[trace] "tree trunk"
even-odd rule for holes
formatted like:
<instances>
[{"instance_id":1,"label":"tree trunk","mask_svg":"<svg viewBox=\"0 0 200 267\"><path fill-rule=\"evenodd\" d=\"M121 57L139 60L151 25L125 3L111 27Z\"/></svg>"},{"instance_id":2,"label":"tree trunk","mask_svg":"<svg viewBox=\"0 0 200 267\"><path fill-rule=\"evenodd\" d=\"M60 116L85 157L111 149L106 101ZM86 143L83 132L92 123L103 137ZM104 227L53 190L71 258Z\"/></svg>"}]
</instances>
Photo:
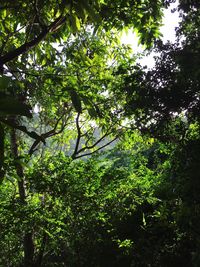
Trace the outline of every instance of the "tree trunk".
<instances>
[{"instance_id":1,"label":"tree trunk","mask_svg":"<svg viewBox=\"0 0 200 267\"><path fill-rule=\"evenodd\" d=\"M23 262L24 267L33 267L34 265L33 261L34 255L34 249L33 236L32 231L26 231L25 229L23 238L24 256L24 264ZM19 178L18 183L18 187L21 204L22 205L27 205L26 198L25 181L24 177L24 173L22 165L19 162L15 161L15 163L16 172ZM12 152L14 159L14 160L18 158L19 157L18 148L17 137L16 133L16 129L12 129L11 132L11 144Z\"/></svg>"},{"instance_id":2,"label":"tree trunk","mask_svg":"<svg viewBox=\"0 0 200 267\"><path fill-rule=\"evenodd\" d=\"M42 262L44 254L44 252L47 240L47 234L45 233L44 232L43 236L40 249L35 262L35 266L33 267L40 267L42 266Z\"/></svg>"},{"instance_id":3,"label":"tree trunk","mask_svg":"<svg viewBox=\"0 0 200 267\"><path fill-rule=\"evenodd\" d=\"M3 180L4 176L5 173L3 169L4 159L4 149L5 135L3 126L1 124L0 122L0 185Z\"/></svg>"}]
</instances>

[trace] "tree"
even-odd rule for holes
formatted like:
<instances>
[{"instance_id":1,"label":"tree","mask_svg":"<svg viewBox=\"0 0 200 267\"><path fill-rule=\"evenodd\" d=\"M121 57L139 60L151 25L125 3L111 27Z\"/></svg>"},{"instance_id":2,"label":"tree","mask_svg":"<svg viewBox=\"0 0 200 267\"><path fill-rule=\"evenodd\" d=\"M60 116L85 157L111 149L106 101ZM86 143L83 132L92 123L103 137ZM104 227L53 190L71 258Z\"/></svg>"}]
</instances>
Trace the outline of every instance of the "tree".
<instances>
[{"instance_id":1,"label":"tree","mask_svg":"<svg viewBox=\"0 0 200 267\"><path fill-rule=\"evenodd\" d=\"M120 45L118 34L122 30L131 27L138 31L140 42L149 47L158 35L163 5L169 5L170 1L98 1L27 1L0 3L1 31L0 123L0 144L1 238L1 266L14 266L106 266L199 266L199 176L198 172L199 155L199 4L195 1L180 1L179 8L182 21L177 30L177 44L164 44L160 41L155 42L155 48L161 55L157 57L155 69L150 70L142 69L131 56L129 47ZM98 152L113 141L122 137L126 139L110 152L100 154L84 161L81 158ZM146 133L142 138L137 132Z\"/></svg>"},{"instance_id":2,"label":"tree","mask_svg":"<svg viewBox=\"0 0 200 267\"><path fill-rule=\"evenodd\" d=\"M21 240L11 248L16 251L17 244L23 247L24 259L20 255L13 264L15 265L19 263L25 266L41 266L43 251L43 243L46 237L45 231L42 235L39 253L35 250L37 246L32 223L26 225L26 216L30 217L31 209L29 192L31 185L26 178L26 165L31 163L30 158L35 153L40 143L46 143L47 138L63 133L63 140L76 138L75 148L72 154L73 159L93 153L95 147L100 144L98 149L107 145L99 143L106 137L112 133L114 139L118 137L121 131L120 121L124 114L121 108L124 98L123 94L119 94L119 88L123 81L122 77L115 72L121 62L127 61L128 48L119 48L116 36L119 30L129 27L133 27L138 30L141 42L148 46L158 34L163 5L161 1L155 3L149 0L134 4L130 1L77 1L22 1L15 3L11 1L0 3L1 31L0 65L1 73L0 86L1 90L0 111L0 160L1 178L11 179L13 186L14 201L22 214L23 222L19 232ZM93 135L96 125L101 128L102 135L96 140ZM33 116L33 107L39 108L38 116ZM41 131L37 132L34 128L37 124L41 126ZM8 184L3 180L3 186ZM107 140L108 144L113 140ZM84 145L80 144L83 139Z\"/></svg>"},{"instance_id":3,"label":"tree","mask_svg":"<svg viewBox=\"0 0 200 267\"><path fill-rule=\"evenodd\" d=\"M184 263L186 267L198 265L198 228L196 212L198 212L198 187L198 177L196 177L196 170L199 161L195 158L191 146L186 155L184 147L163 144L152 138L143 138L140 134L129 131L126 135L126 140L119 144L112 150L100 154L85 161L81 160L75 161L61 153L54 155L49 154L39 160L35 158L33 165L26 169L26 180L30 184L28 202L28 207L22 209L14 192L15 186L11 186L11 181L4 185L1 197L2 222L1 245L4 249L2 253L2 265L7 263L16 265L21 262L23 249L19 244L24 229L33 229L35 245L35 260L42 261L42 266L109 266L150 266L179 266ZM196 130L191 130L191 141L195 139ZM188 180L188 176L193 178L197 183L194 185ZM12 237L8 229L8 225L11 225ZM19 224L20 218L27 218ZM191 194L187 196L187 190L190 190Z\"/></svg>"},{"instance_id":4,"label":"tree","mask_svg":"<svg viewBox=\"0 0 200 267\"><path fill-rule=\"evenodd\" d=\"M136 125L143 133L158 139L164 143L172 146L172 155L169 166L164 172L166 176L161 186L158 198L164 193L166 195L162 206L166 213L166 219L170 213L171 219L176 226L176 230L177 236L173 238L177 242L168 246L168 252L164 250L164 262L159 262L160 266L199 266L199 228L197 222L199 218L199 178L198 170L199 162L199 120L200 116L199 109L199 93L200 89L199 84L199 12L199 3L196 1L180 1L179 9L182 20L177 30L177 41L174 45L169 43L165 44L159 41L155 44L156 50L160 54L156 59L156 67L150 70L142 69L140 65L132 68L132 74L128 75L124 70L121 71L122 75L126 74L124 90L127 100L125 106L127 114L132 128ZM184 253L184 263L180 263ZM174 205L175 209L171 206L170 202ZM156 226L155 230L159 230Z\"/></svg>"},{"instance_id":5,"label":"tree","mask_svg":"<svg viewBox=\"0 0 200 267\"><path fill-rule=\"evenodd\" d=\"M192 123L199 120L199 75L199 26L199 10L196 1L185 2L180 1L179 10L182 20L177 30L177 40L175 44L164 44L160 41L155 43L155 51L159 54L156 58L156 63L155 68L148 70L143 69L139 66L134 67L132 71L132 75L127 76L125 83L124 90L127 96L127 105L125 105L128 114L133 116L134 121L140 128L164 139L170 137L169 129L172 125L171 137L175 136L175 127L179 138L181 132L183 139L187 127Z\"/></svg>"},{"instance_id":6,"label":"tree","mask_svg":"<svg viewBox=\"0 0 200 267\"><path fill-rule=\"evenodd\" d=\"M71 96L71 100L76 106L76 111L81 111L80 98L75 89L71 90L73 81L69 82L60 78L67 67L62 63L67 53L72 55L72 51L66 52L66 46L72 33L76 36L91 26L94 30L94 36L101 38L106 35L106 31L117 30L133 26L139 30L139 34L143 43L149 44L156 34L161 16L161 2L157 5L153 4L151 9L148 8L152 1L150 1L132 6L129 1L121 3L120 1L114 3L97 1L93 1L92 5L86 1L82 2L74 1L61 1L57 3L50 1L41 2L37 1L21 1L13 5L11 1L1 7L1 15L2 21L1 30L2 34L1 57L0 59L2 71L7 75L2 77L1 82L3 90L1 94L1 113L31 117L31 110L42 94L44 99L49 99L49 95L44 93L44 89L38 88L39 84L42 88L48 87L44 83L48 83L55 87L55 83L60 87L64 87L69 84L68 89L64 88ZM2 118L2 123L26 133L30 137L34 139L36 143L45 142L46 135L40 136L35 132L31 132L17 122L12 120L6 120ZM79 44L83 52L81 56L83 61L89 66L91 64L90 58L86 56L90 49L87 43L79 39L83 45ZM20 12L23 9L25 11L22 16ZM59 43L61 47L58 49L56 43ZM113 32L109 37L113 39ZM58 121L54 121L55 128ZM95 111L95 108L90 108L91 110ZM4 136L2 133L1 137L3 140ZM52 91L48 93L52 96ZM8 79L8 75L12 77Z\"/></svg>"},{"instance_id":7,"label":"tree","mask_svg":"<svg viewBox=\"0 0 200 267\"><path fill-rule=\"evenodd\" d=\"M61 153L53 156L49 153L39 161L36 157L33 165L25 170L26 181L29 185L28 205L22 206L14 191L15 185L8 181L4 183L1 208L2 212L1 223L2 227L1 236L1 245L4 249L1 257L3 265L18 265L22 260L23 248L20 244L24 229L34 232L34 264L36 265L42 262L42 266L105 266L110 265L121 266L123 262L125 266L130 266L131 262L137 262L132 253L136 249L138 257L141 252L140 241L140 236L145 233L144 227L152 206L156 205L157 200L153 195L156 172L147 167L147 150L152 150L152 140L143 141L136 133L132 138L136 149L130 154L130 150L126 151L118 148L85 161L75 161ZM12 235L9 239L8 225L11 225ZM127 145L131 148L130 141ZM25 218L20 222L20 218Z\"/></svg>"}]
</instances>

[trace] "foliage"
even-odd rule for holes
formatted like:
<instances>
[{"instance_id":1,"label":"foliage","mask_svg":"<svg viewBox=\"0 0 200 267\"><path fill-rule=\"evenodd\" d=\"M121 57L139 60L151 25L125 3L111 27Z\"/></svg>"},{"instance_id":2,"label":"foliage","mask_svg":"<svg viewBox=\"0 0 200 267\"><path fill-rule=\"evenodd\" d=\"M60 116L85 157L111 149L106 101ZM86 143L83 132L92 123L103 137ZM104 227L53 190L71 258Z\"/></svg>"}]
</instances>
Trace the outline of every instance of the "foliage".
<instances>
[{"instance_id":1,"label":"foliage","mask_svg":"<svg viewBox=\"0 0 200 267\"><path fill-rule=\"evenodd\" d=\"M147 161L146 155L143 155L143 149L138 148L138 153L134 152L135 156L130 158L126 151L118 153L114 151L108 154L102 155L98 158L92 158L86 161L72 161L67 157L62 154L55 157L47 156L39 163L36 159L34 164L27 169L27 180L30 185L28 202L28 206L22 210L17 200L17 191L11 192L13 195L12 209L9 208L10 215L3 213L2 220L6 217L7 222L2 225L1 239L4 245L5 251L7 251L9 246L16 247L12 240L6 241L8 224L15 221L13 232L15 242L20 242L21 237L20 232L27 227L34 232L35 240L36 260L41 249L44 236L45 235L45 250L43 262L44 266L60 266L68 264L71 266L106 266L108 264L119 266L125 260L128 266L131 259L130 253L133 249L135 240L134 236L138 231L143 232L142 228L146 224L145 217L148 212L147 210L158 201L153 195L155 179L155 175L154 171L145 166ZM19 248L18 254L10 249L10 258L2 259L2 264L6 264L6 260L11 264L16 264L13 260L20 262L22 255L22 248ZM7 194L6 196L2 195L2 209L3 211L7 204L6 198L10 204L10 196ZM133 219L135 227L128 230L129 225ZM26 218L21 224L17 223L21 217ZM10 184L8 181L2 188L6 185L10 188ZM120 161L123 153L124 161ZM17 187L14 182L13 187ZM125 255L129 255L127 259Z\"/></svg>"},{"instance_id":2,"label":"foliage","mask_svg":"<svg viewBox=\"0 0 200 267\"><path fill-rule=\"evenodd\" d=\"M199 10L196 1L181 1L178 7L182 20L177 30L177 40L175 44L168 43L164 44L160 41L156 42L154 50L157 54L155 58L155 68L148 70L139 65L133 67L128 71L132 74L125 77L124 90L127 100L125 105L126 113L136 123L137 127L141 129L145 132L150 132L155 136L164 140L174 138L174 131L170 136L169 132L171 128L176 127L178 138L184 138L184 135L190 124L199 121L199 86L200 82L199 77L199 29ZM181 132L182 137L179 136Z\"/></svg>"},{"instance_id":3,"label":"foliage","mask_svg":"<svg viewBox=\"0 0 200 267\"><path fill-rule=\"evenodd\" d=\"M154 5L148 0L140 4L132 5L131 1L118 1L113 3L109 1L58 1L34 1L19 1L13 4L11 0L0 4L0 10L1 26L0 59L1 77L0 81L1 95L0 120L3 127L9 126L20 131L33 139L33 143L28 152L31 157L41 142L45 144L46 139L62 133L68 125L75 124L67 129L67 133L62 139L66 145L70 139L75 139L74 133L72 138L71 134L76 128L77 136L77 141L73 155L74 159L81 152L91 150L103 139L118 128L116 124L120 125L120 120L116 123L116 118L121 117L120 106L121 96L116 96L115 89L120 86L121 80L113 74L116 67L123 61L128 58L128 48L121 47L117 38L118 32L126 27L133 27L139 30L140 40L148 46L158 34L158 28L160 24L162 12L162 1ZM92 123L102 129L103 135L99 140L94 140L94 132L96 127L91 127ZM34 120L24 120L23 116L30 118L34 115L34 108L38 109L39 120L36 124ZM34 124L44 130L39 132L32 127ZM85 129L81 130L80 120L84 123ZM2 144L7 136L1 135ZM79 147L81 142L85 143L85 148ZM107 100L108 92L110 92L109 101ZM16 115L11 117L8 115ZM1 160L3 163L3 155Z\"/></svg>"},{"instance_id":4,"label":"foliage","mask_svg":"<svg viewBox=\"0 0 200 267\"><path fill-rule=\"evenodd\" d=\"M18 267L65 266L93 266L97 267L118 266L137 267L199 266L199 211L199 161L200 155L199 126L199 1L179 1L178 9L182 20L177 30L177 40L175 44L163 43L154 39L160 36L159 29L164 5L168 7L171 1L120 1L99 0L69 1L29 1L21 0L16 2L10 1L0 2L0 98L0 239L0 265ZM156 60L155 68L149 70L136 63L136 56L132 56L130 47L120 44L120 31L131 29L137 32L141 43L147 48L152 47L159 54ZM117 139L114 148L107 148Z\"/></svg>"},{"instance_id":5,"label":"foliage","mask_svg":"<svg viewBox=\"0 0 200 267\"><path fill-rule=\"evenodd\" d=\"M179 266L184 263L188 267L196 261L198 267L198 239L195 235L198 231L198 201L199 195L197 170L199 165L197 139L195 130L191 128L190 140L185 147L164 145L150 138L143 139L136 133L127 133L127 140L114 149L87 160L73 161L62 153L55 156L47 155L40 162L36 158L33 165L27 168L26 174L29 190L28 207L22 209L18 199L15 182L6 182L2 187L3 193L1 199L1 211L9 210L9 214L2 211L1 236L4 255L9 250L10 257L2 258L2 264L16 264L21 261L23 247L15 249L20 242L21 232L24 228L33 230L35 238L35 260L39 258L40 251L44 249L43 266L103 266L109 265L114 266L170 266ZM12 233L13 237L8 239L8 225L12 225ZM20 218L26 219L19 224Z\"/></svg>"}]
</instances>

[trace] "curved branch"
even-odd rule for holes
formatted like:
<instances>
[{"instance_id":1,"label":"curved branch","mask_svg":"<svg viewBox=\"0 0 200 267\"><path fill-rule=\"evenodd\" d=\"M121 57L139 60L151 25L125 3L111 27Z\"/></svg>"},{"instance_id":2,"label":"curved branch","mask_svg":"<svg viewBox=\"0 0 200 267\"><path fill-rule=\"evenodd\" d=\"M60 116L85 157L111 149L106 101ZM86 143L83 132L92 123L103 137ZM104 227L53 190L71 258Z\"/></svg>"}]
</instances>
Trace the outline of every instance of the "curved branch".
<instances>
[{"instance_id":1,"label":"curved branch","mask_svg":"<svg viewBox=\"0 0 200 267\"><path fill-rule=\"evenodd\" d=\"M25 53L34 47L43 40L44 40L48 33L56 31L64 24L66 20L66 16L60 16L47 27L44 27L40 34L34 39L30 41L25 43L19 47L11 51L0 57L0 66L2 66L8 62L12 60Z\"/></svg>"},{"instance_id":2,"label":"curved branch","mask_svg":"<svg viewBox=\"0 0 200 267\"><path fill-rule=\"evenodd\" d=\"M66 126L70 116L68 116L66 120L63 124L59 131L56 131L58 124L63 118L65 114L62 114L62 115L57 121L55 124L54 128L51 130L45 133L41 134L42 140L41 139L40 137L40 139L36 139L32 145L28 153L30 157L37 149L37 147L41 141L43 140L45 141L47 138L60 134L64 130ZM46 144L44 142L42 143Z\"/></svg>"},{"instance_id":3,"label":"curved branch","mask_svg":"<svg viewBox=\"0 0 200 267\"><path fill-rule=\"evenodd\" d=\"M107 143L102 146L98 148L94 151L89 152L84 154L78 155L76 157L76 155L73 157L71 158L74 160L82 157L89 156L97 152L105 147L109 145L119 138L119 135L117 136L113 139Z\"/></svg>"},{"instance_id":4,"label":"curved branch","mask_svg":"<svg viewBox=\"0 0 200 267\"><path fill-rule=\"evenodd\" d=\"M44 144L45 142L45 141L42 136L38 135L36 132L32 131L31 132L27 130L28 129L24 126L21 126L16 123L16 122L9 120L5 120L1 118L0 121L5 124L15 129L17 129L25 133L30 137L37 140L42 141Z\"/></svg>"}]
</instances>

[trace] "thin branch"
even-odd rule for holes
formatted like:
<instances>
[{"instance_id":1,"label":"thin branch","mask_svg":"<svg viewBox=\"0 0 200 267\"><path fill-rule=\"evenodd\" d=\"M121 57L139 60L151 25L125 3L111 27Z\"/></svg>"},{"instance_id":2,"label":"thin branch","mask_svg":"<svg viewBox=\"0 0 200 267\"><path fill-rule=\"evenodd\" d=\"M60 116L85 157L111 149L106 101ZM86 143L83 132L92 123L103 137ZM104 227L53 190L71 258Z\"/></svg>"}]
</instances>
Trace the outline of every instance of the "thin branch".
<instances>
[{"instance_id":1,"label":"thin branch","mask_svg":"<svg viewBox=\"0 0 200 267\"><path fill-rule=\"evenodd\" d=\"M105 147L109 145L119 138L119 136L116 136L116 137L104 145L100 147L94 151L90 152L80 155L72 157L73 161L74 160L82 157L89 156L97 152Z\"/></svg>"},{"instance_id":2,"label":"thin branch","mask_svg":"<svg viewBox=\"0 0 200 267\"><path fill-rule=\"evenodd\" d=\"M23 70L11 70L10 68L10 72L12 71L14 73L20 73L35 77L48 76L64 77L69 77L72 75L70 74L65 74L49 73L41 73L41 74L39 73L35 74L37 73L33 73Z\"/></svg>"},{"instance_id":3,"label":"thin branch","mask_svg":"<svg viewBox=\"0 0 200 267\"><path fill-rule=\"evenodd\" d=\"M77 154L81 138L81 129L79 123L80 112L79 114L78 112L76 119L76 124L77 132L77 136L75 148L73 153L73 157L74 156Z\"/></svg>"},{"instance_id":4,"label":"thin branch","mask_svg":"<svg viewBox=\"0 0 200 267\"><path fill-rule=\"evenodd\" d=\"M80 149L75 152L77 153L73 153L71 157L73 158L71 159L74 159L90 155L109 145L110 144L118 138L119 138L120 134L119 132L114 139L104 145L103 145L94 151L86 153L87 154L77 155L84 151L92 149L96 146L108 136L112 133L111 128L112 127L110 127L103 136L96 141L96 142L89 146L86 145Z\"/></svg>"},{"instance_id":5,"label":"thin branch","mask_svg":"<svg viewBox=\"0 0 200 267\"><path fill-rule=\"evenodd\" d=\"M48 33L56 31L59 28L64 24L66 20L66 16L62 17L63 16L60 16L47 27L43 28L43 29L39 35L34 39L30 41L25 43L16 49L11 51L0 57L0 62L1 66L2 66L8 62L18 57L18 56L27 52L34 47L39 43L46 37Z\"/></svg>"},{"instance_id":6,"label":"thin branch","mask_svg":"<svg viewBox=\"0 0 200 267\"><path fill-rule=\"evenodd\" d=\"M94 128L93 127L92 132L91 134L89 130L87 131L86 132L83 136L83 137L86 136L87 138L87 140L85 142L85 147L87 147L89 142L91 139L90 135L94 136L94 133L96 128Z\"/></svg>"},{"instance_id":7,"label":"thin branch","mask_svg":"<svg viewBox=\"0 0 200 267\"><path fill-rule=\"evenodd\" d=\"M6 41L3 41L1 48L0 56L1 56L7 43L8 42L10 37L14 36L15 34L19 32L24 28L27 26L25 25L20 27L19 28L12 32L9 32L6 37L5 40Z\"/></svg>"},{"instance_id":8,"label":"thin branch","mask_svg":"<svg viewBox=\"0 0 200 267\"><path fill-rule=\"evenodd\" d=\"M28 42L29 36L33 28L33 24L36 17L35 15L32 19L32 21L28 24L29 28L29 31L25 31L27 32L25 42ZM28 27L27 28L28 30Z\"/></svg>"},{"instance_id":9,"label":"thin branch","mask_svg":"<svg viewBox=\"0 0 200 267\"><path fill-rule=\"evenodd\" d=\"M9 120L5 120L1 118L0 121L5 124L15 129L17 129L25 133L32 138L37 140L38 141L39 139L39 143L41 140L44 144L45 142L45 141L42 136L38 135L36 132L32 131L31 132L27 130L27 128L25 126L21 126L14 122Z\"/></svg>"},{"instance_id":10,"label":"thin branch","mask_svg":"<svg viewBox=\"0 0 200 267\"><path fill-rule=\"evenodd\" d=\"M63 118L65 114L63 113L62 115L57 121L53 129L45 133L41 134L42 139L45 140L48 138L59 134L62 133L65 128L70 117L70 114L67 118L65 122L62 126L59 131L56 131L56 129L58 125L58 124ZM42 141L38 139L37 139L32 145L28 153L30 157L33 154L37 149L38 144ZM70 108L68 112L71 112L69 111L73 108Z\"/></svg>"},{"instance_id":11,"label":"thin branch","mask_svg":"<svg viewBox=\"0 0 200 267\"><path fill-rule=\"evenodd\" d=\"M38 22L41 27L41 28L45 28L47 26L43 24L45 23L41 21L40 12L38 6L38 0L35 0L34 2L34 6L36 17Z\"/></svg>"},{"instance_id":12,"label":"thin branch","mask_svg":"<svg viewBox=\"0 0 200 267\"><path fill-rule=\"evenodd\" d=\"M103 141L104 138L108 136L112 133L110 130L110 133L108 129L105 134L100 138L92 145L88 146L87 145L82 148L81 149L77 151L77 155L78 154L86 150L92 149L96 146L102 141Z\"/></svg>"}]
</instances>

